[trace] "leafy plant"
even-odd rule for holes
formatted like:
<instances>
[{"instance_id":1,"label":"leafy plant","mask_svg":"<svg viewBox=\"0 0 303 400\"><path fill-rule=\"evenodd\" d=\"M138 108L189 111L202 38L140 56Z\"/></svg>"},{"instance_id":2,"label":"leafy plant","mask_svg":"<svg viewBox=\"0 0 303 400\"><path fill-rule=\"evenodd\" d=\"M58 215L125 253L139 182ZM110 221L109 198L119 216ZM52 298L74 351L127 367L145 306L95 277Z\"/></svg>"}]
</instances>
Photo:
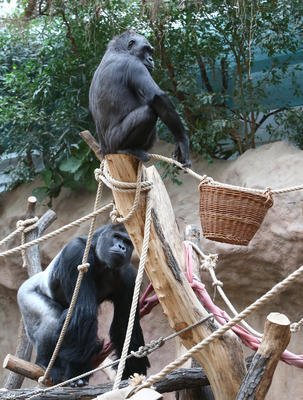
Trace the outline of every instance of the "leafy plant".
<instances>
[{"instance_id":1,"label":"leafy plant","mask_svg":"<svg viewBox=\"0 0 303 400\"><path fill-rule=\"evenodd\" d=\"M156 69L154 75L160 86L170 94L190 135L192 149L210 160L214 157L227 158L257 145L259 128L272 117L281 126L280 135L284 132L282 126L286 127L290 139L301 145L300 112L290 110L290 104L273 104L272 93L281 88L286 78L293 97L302 95L300 86L297 81L298 66L294 67L293 54L299 51L301 45L303 4L300 0L283 1L221 0L170 2L128 0L70 1L57 0L48 2L22 1L17 15L0 32L0 150L2 154L14 152L19 153L19 163L9 171L13 184L32 180L38 172L35 168L32 155L38 153L42 156L44 169L41 173L44 184L35 191L39 198L57 196L62 186L92 189L95 185L92 171L97 163L78 135L81 130L94 128L88 109L88 93L90 81L108 42L112 37L128 28L132 28L146 35L155 46ZM160 124L159 131L162 138L172 140L165 127ZM266 58L261 71L257 64L261 53ZM168 171L173 178L178 179L174 171Z\"/></svg>"}]
</instances>

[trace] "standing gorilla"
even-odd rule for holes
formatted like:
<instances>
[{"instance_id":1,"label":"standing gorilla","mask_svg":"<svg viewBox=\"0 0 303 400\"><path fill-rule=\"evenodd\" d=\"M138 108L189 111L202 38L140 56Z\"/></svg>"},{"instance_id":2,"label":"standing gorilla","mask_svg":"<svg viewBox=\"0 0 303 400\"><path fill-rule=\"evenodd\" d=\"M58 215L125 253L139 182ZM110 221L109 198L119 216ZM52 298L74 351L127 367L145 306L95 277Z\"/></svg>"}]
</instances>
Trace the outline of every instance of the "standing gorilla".
<instances>
[{"instance_id":1,"label":"standing gorilla","mask_svg":"<svg viewBox=\"0 0 303 400\"><path fill-rule=\"evenodd\" d=\"M114 225L108 224L97 230L94 234L88 260L90 267L83 278L76 305L71 319L60 351L50 375L54 384L86 372L90 370L92 357L97 355L102 349L103 343L99 341L97 334L98 324L98 305L106 300L112 301L114 306L114 314L110 329L110 337L119 358L122 351L132 299L136 275L136 271L130 262L133 246L123 224ZM87 237L78 237L69 242L53 260L45 270L33 276L23 283L18 292L17 297L28 337L36 348L37 352L36 364L47 367L62 328L72 296L78 274L77 266L81 263ZM131 358L127 360L123 375L124 379L135 372L146 375L146 370L149 365L148 358ZM136 350L145 343L140 325L138 310L137 311L129 351ZM88 378L76 381L75 385L80 386L88 384Z\"/></svg>"},{"instance_id":2,"label":"standing gorilla","mask_svg":"<svg viewBox=\"0 0 303 400\"><path fill-rule=\"evenodd\" d=\"M89 95L90 110L94 119L103 155L118 152L129 153L144 161L148 160L147 152L152 146L156 137L156 124L158 117L165 123L174 136L177 143L174 155L184 166L190 166L189 153L189 142L182 123L169 98L154 81L151 75L154 65L153 56L153 49L149 42L142 36L132 31L126 31L121 35L113 38L109 44L101 62L96 71L92 80Z\"/></svg>"}]
</instances>

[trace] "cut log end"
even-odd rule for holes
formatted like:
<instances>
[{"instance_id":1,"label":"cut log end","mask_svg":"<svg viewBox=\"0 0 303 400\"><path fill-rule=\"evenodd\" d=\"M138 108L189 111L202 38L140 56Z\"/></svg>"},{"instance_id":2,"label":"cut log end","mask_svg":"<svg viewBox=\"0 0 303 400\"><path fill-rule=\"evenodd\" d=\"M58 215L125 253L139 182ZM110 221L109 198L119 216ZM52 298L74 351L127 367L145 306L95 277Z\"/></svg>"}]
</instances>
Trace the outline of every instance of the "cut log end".
<instances>
[{"instance_id":1,"label":"cut log end","mask_svg":"<svg viewBox=\"0 0 303 400\"><path fill-rule=\"evenodd\" d=\"M290 321L286 315L276 312L272 312L267 316L267 320L272 323L275 324L284 326L288 326L290 325Z\"/></svg>"},{"instance_id":2,"label":"cut log end","mask_svg":"<svg viewBox=\"0 0 303 400\"><path fill-rule=\"evenodd\" d=\"M37 365L27 361L21 359L13 355L9 354L5 357L5 358L3 362L3 368L7 369L28 378L34 380L38 381L39 378L44 375L44 369L41 367ZM45 383L46 386L51 386L52 382L48 378Z\"/></svg>"}]
</instances>

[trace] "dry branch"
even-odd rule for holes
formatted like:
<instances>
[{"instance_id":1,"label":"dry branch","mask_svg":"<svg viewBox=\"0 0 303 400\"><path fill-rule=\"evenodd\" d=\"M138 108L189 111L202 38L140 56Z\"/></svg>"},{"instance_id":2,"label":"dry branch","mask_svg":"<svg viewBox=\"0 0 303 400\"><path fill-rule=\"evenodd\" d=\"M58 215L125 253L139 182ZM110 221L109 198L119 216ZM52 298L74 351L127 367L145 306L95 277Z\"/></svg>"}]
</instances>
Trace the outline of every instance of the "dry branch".
<instances>
[{"instance_id":1,"label":"dry branch","mask_svg":"<svg viewBox=\"0 0 303 400\"><path fill-rule=\"evenodd\" d=\"M190 369L177 369L171 373L154 385L156 390L161 393L171 392L185 388L197 388L205 385L209 385L208 379L201 368L192 368ZM55 389L39 396L34 399L38 400L52 400L57 399L72 400L76 399L83 400L88 400L112 390L112 383L105 384L94 386L90 386L79 388L64 387L59 389ZM21 395L30 395L33 389L20 389L0 392L0 400L10 399L14 396ZM128 386L128 381L122 381L121 386L122 387Z\"/></svg>"}]
</instances>

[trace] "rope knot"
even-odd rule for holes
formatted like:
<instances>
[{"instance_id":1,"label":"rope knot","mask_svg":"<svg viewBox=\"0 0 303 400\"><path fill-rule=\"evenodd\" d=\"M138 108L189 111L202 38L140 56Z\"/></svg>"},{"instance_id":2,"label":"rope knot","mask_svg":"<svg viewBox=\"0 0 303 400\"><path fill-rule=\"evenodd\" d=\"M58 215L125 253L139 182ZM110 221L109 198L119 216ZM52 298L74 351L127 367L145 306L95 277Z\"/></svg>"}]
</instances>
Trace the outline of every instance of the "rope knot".
<instances>
[{"instance_id":1,"label":"rope knot","mask_svg":"<svg viewBox=\"0 0 303 400\"><path fill-rule=\"evenodd\" d=\"M102 176L102 172L101 168L96 168L94 171L95 180L98 182L101 182L102 181L101 176Z\"/></svg>"},{"instance_id":2,"label":"rope knot","mask_svg":"<svg viewBox=\"0 0 303 400\"><path fill-rule=\"evenodd\" d=\"M211 269L215 269L218 259L218 255L216 254L211 254L207 255L204 255L201 265L201 269L207 271Z\"/></svg>"},{"instance_id":3,"label":"rope knot","mask_svg":"<svg viewBox=\"0 0 303 400\"><path fill-rule=\"evenodd\" d=\"M291 332L294 333L299 332L303 325L303 317L300 321L292 323L290 327Z\"/></svg>"},{"instance_id":4,"label":"rope knot","mask_svg":"<svg viewBox=\"0 0 303 400\"><path fill-rule=\"evenodd\" d=\"M21 231L22 231L24 230L26 225L25 226L25 221L23 220L18 220L16 223L16 228Z\"/></svg>"},{"instance_id":5,"label":"rope knot","mask_svg":"<svg viewBox=\"0 0 303 400\"><path fill-rule=\"evenodd\" d=\"M144 346L140 346L138 350L136 351L131 351L131 354L137 358L142 358L153 352L155 350L162 346L165 341L163 337L161 337L156 340L153 340L148 344Z\"/></svg>"},{"instance_id":6,"label":"rope knot","mask_svg":"<svg viewBox=\"0 0 303 400\"><path fill-rule=\"evenodd\" d=\"M24 232L28 232L33 229L36 228L36 224L39 218L38 217L35 217L31 218L23 220L18 220L16 223L16 227L18 231Z\"/></svg>"},{"instance_id":7,"label":"rope knot","mask_svg":"<svg viewBox=\"0 0 303 400\"><path fill-rule=\"evenodd\" d=\"M77 268L79 272L81 272L86 273L88 270L90 266L90 264L88 263L82 263L84 264L80 264Z\"/></svg>"},{"instance_id":8,"label":"rope knot","mask_svg":"<svg viewBox=\"0 0 303 400\"><path fill-rule=\"evenodd\" d=\"M39 386L44 386L46 381L46 378L44 374L42 377L41 375L38 379L38 382Z\"/></svg>"},{"instance_id":9,"label":"rope knot","mask_svg":"<svg viewBox=\"0 0 303 400\"><path fill-rule=\"evenodd\" d=\"M217 279L212 283L213 288L214 287L219 287L217 286L222 287L223 287L223 282Z\"/></svg>"},{"instance_id":10,"label":"rope knot","mask_svg":"<svg viewBox=\"0 0 303 400\"><path fill-rule=\"evenodd\" d=\"M121 216L116 208L114 207L112 211L110 212L110 216L111 220L113 223L117 223L121 222Z\"/></svg>"}]
</instances>

